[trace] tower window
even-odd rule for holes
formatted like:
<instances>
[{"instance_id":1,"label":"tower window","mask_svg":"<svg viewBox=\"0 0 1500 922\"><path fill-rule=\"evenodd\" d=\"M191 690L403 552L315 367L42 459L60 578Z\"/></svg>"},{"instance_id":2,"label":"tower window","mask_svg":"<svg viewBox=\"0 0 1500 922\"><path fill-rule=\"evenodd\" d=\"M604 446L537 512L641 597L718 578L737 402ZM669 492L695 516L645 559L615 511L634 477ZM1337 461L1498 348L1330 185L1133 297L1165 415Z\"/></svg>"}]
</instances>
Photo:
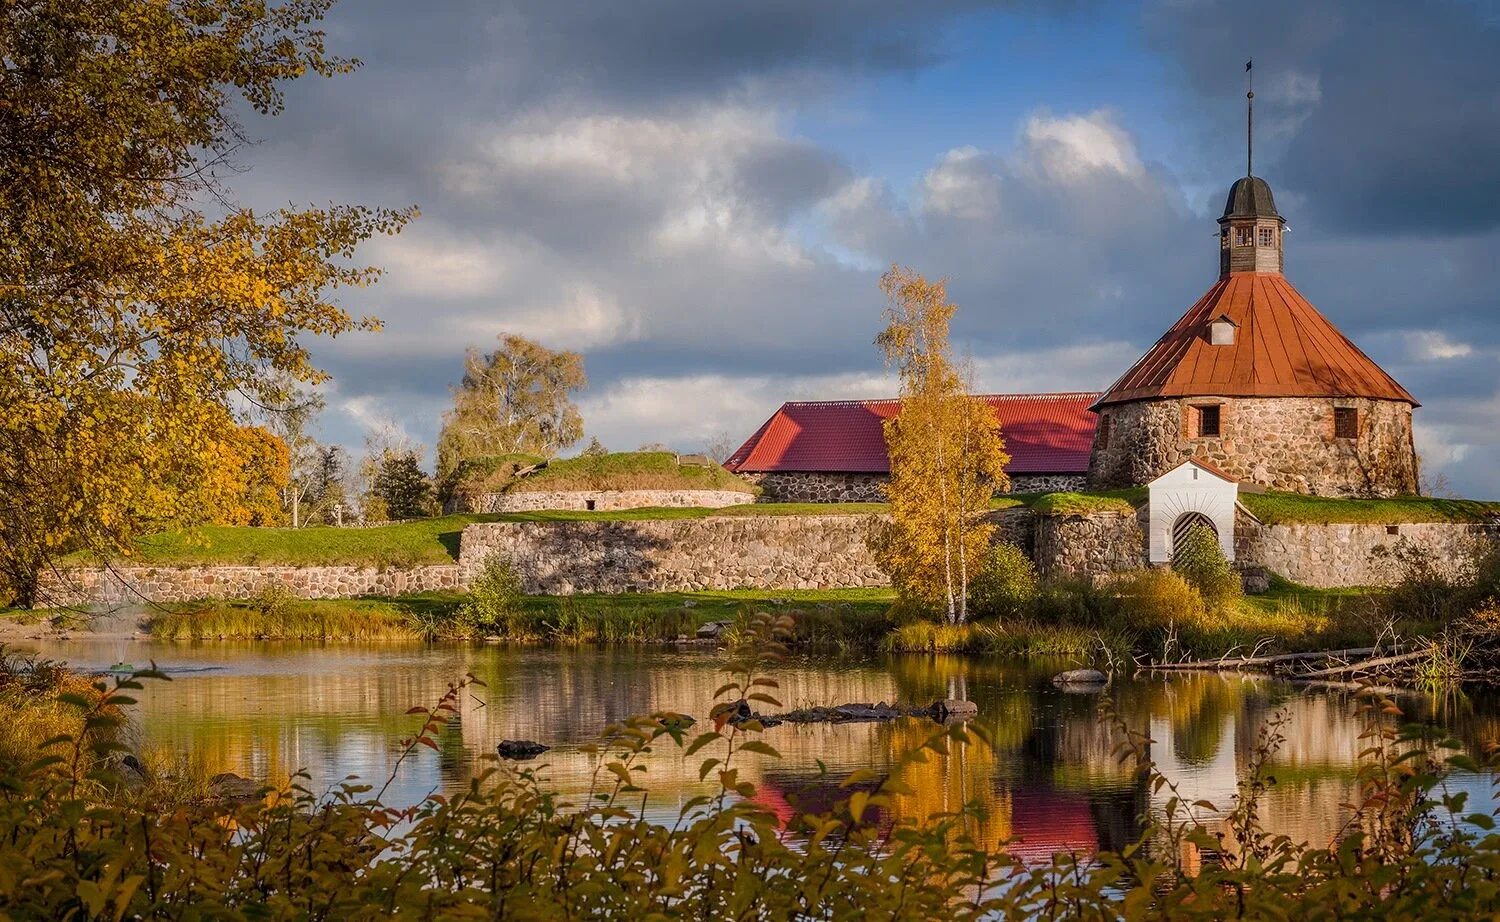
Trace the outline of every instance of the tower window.
<instances>
[{"instance_id":1,"label":"tower window","mask_svg":"<svg viewBox=\"0 0 1500 922\"><path fill-rule=\"evenodd\" d=\"M1354 408L1334 408L1334 422L1335 438L1352 439L1357 438L1359 433L1358 410Z\"/></svg>"},{"instance_id":2,"label":"tower window","mask_svg":"<svg viewBox=\"0 0 1500 922\"><path fill-rule=\"evenodd\" d=\"M1264 227L1259 229L1259 245L1263 247L1273 247L1275 244L1275 232L1274 228Z\"/></svg>"},{"instance_id":3,"label":"tower window","mask_svg":"<svg viewBox=\"0 0 1500 922\"><path fill-rule=\"evenodd\" d=\"M1216 405L1210 406L1193 407L1194 425L1194 434L1200 438L1218 438L1221 433L1221 407Z\"/></svg>"},{"instance_id":4,"label":"tower window","mask_svg":"<svg viewBox=\"0 0 1500 922\"><path fill-rule=\"evenodd\" d=\"M1106 449L1109 447L1110 435L1110 417L1106 415L1101 415L1098 425L1098 435L1097 439L1100 449Z\"/></svg>"},{"instance_id":5,"label":"tower window","mask_svg":"<svg viewBox=\"0 0 1500 922\"><path fill-rule=\"evenodd\" d=\"M1250 246L1253 242L1253 228L1247 227L1237 227L1235 230L1235 246Z\"/></svg>"}]
</instances>

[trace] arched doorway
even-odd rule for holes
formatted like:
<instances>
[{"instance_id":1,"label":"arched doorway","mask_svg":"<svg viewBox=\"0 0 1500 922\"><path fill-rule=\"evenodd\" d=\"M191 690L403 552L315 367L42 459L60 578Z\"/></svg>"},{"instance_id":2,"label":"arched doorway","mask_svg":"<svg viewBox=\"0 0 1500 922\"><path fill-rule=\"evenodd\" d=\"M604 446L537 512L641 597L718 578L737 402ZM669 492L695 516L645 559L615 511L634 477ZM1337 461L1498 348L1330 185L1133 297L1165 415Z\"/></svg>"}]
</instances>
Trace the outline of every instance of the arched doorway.
<instances>
[{"instance_id":1,"label":"arched doorway","mask_svg":"<svg viewBox=\"0 0 1500 922\"><path fill-rule=\"evenodd\" d=\"M1172 525L1172 550L1174 558L1188 535L1196 526L1205 526L1218 539L1218 532L1211 518L1200 512L1186 512L1179 516Z\"/></svg>"}]
</instances>

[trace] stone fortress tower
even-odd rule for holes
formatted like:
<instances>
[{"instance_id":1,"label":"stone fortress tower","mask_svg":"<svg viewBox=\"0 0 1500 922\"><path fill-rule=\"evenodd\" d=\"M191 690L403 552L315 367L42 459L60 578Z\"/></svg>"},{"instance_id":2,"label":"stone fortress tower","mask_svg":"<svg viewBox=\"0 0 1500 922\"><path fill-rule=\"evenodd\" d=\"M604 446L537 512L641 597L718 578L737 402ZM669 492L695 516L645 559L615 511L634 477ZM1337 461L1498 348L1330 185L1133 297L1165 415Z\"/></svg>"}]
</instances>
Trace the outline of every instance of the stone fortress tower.
<instances>
[{"instance_id":1,"label":"stone fortress tower","mask_svg":"<svg viewBox=\"0 0 1500 922\"><path fill-rule=\"evenodd\" d=\"M1093 489L1142 485L1192 457L1204 458L1231 476L1272 489L1341 497L1375 497L1417 493L1418 470L1412 431L1413 397L1342 334L1288 282L1283 274L1286 221L1277 211L1269 184L1250 174L1233 183L1219 225L1219 280L1091 408L1098 416L1087 479Z\"/></svg>"}]
</instances>

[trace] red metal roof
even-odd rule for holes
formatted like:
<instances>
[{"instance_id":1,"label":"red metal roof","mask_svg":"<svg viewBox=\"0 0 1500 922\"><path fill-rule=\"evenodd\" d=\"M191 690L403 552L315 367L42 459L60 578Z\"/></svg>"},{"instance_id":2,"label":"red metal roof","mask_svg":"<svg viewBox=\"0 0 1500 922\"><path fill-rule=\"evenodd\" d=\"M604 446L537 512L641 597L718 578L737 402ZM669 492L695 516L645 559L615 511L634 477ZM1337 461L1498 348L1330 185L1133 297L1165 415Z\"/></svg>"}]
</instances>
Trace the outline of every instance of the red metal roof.
<instances>
[{"instance_id":1,"label":"red metal roof","mask_svg":"<svg viewBox=\"0 0 1500 922\"><path fill-rule=\"evenodd\" d=\"M899 412L900 400L787 402L724 463L730 471L752 473L801 471L887 473L889 468L882 423ZM1086 473L1097 418L1087 409L1100 395L1093 393L1037 394L980 395L996 411L1005 448L1012 458L1006 469L1008 474Z\"/></svg>"},{"instance_id":2,"label":"red metal roof","mask_svg":"<svg viewBox=\"0 0 1500 922\"><path fill-rule=\"evenodd\" d=\"M1097 405L1163 397L1206 396L1245 397L1363 397L1405 401L1416 405L1415 398L1342 334L1279 273L1233 273L1219 280L1159 341L1107 391ZM1214 346L1209 342L1208 325L1222 314L1237 324L1234 344Z\"/></svg>"}]
</instances>

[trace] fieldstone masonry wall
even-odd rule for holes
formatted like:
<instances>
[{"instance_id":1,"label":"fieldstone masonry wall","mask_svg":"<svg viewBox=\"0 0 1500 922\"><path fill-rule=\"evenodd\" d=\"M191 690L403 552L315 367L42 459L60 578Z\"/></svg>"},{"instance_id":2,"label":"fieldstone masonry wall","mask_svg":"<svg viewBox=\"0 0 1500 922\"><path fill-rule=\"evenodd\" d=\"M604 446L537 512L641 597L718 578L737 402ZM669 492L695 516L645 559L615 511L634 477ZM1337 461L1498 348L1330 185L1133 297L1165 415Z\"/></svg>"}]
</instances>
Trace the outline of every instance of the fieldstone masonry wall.
<instances>
[{"instance_id":1,"label":"fieldstone masonry wall","mask_svg":"<svg viewBox=\"0 0 1500 922\"><path fill-rule=\"evenodd\" d=\"M461 588L460 567L452 564L385 569L347 566L300 567L263 566L141 567L108 570L86 569L65 571L62 576L45 572L41 580L41 596L48 605L127 604L148 600L159 603L187 602L208 599L249 599L260 595L272 586L282 586L301 599L328 599L395 595Z\"/></svg>"},{"instance_id":2,"label":"fieldstone masonry wall","mask_svg":"<svg viewBox=\"0 0 1500 922\"><path fill-rule=\"evenodd\" d=\"M1275 489L1318 495L1368 497L1417 493L1417 464L1412 434L1412 407L1404 402L1387 400L1316 398L1197 398L1143 401L1102 407L1091 460L1089 483L1098 488L1122 487L1147 483L1194 456L1202 456L1236 478ZM1195 408L1204 405L1219 405L1221 437L1193 438ZM1334 432L1334 408L1350 408L1358 411L1358 437L1336 438Z\"/></svg>"},{"instance_id":3,"label":"fieldstone masonry wall","mask_svg":"<svg viewBox=\"0 0 1500 922\"><path fill-rule=\"evenodd\" d=\"M775 502L885 502L884 488L888 475L876 473L776 472L741 474L745 480L763 487L763 500Z\"/></svg>"},{"instance_id":4,"label":"fieldstone masonry wall","mask_svg":"<svg viewBox=\"0 0 1500 922\"><path fill-rule=\"evenodd\" d=\"M751 588L774 590L886 586L866 539L875 517L826 514L822 516L737 516L629 522L590 521L482 523L464 529L458 564L404 568L231 566L68 571L63 578L48 573L41 582L48 604L131 603L145 598L162 603L252 598L279 584L300 598L321 599L379 596L464 588L489 554L502 553L519 571L529 592L566 593ZM1377 550L1410 541L1438 560L1464 561L1479 540L1500 540L1500 525L1418 524L1396 525L1262 525L1242 515L1235 531L1239 565L1263 568L1309 586L1324 587L1390 584L1396 573L1376 557ZM1037 516L1022 507L995 512L996 537L1026 549L1046 578L1090 577L1145 566L1145 515L1112 511L1070 516Z\"/></svg>"},{"instance_id":5,"label":"fieldstone masonry wall","mask_svg":"<svg viewBox=\"0 0 1500 922\"><path fill-rule=\"evenodd\" d=\"M662 507L683 507L716 508L756 502L756 495L747 492L723 490L611 490L607 491L518 491L483 494L476 499L473 511L487 513L516 512L545 510L608 511Z\"/></svg>"},{"instance_id":6,"label":"fieldstone masonry wall","mask_svg":"<svg viewBox=\"0 0 1500 922\"><path fill-rule=\"evenodd\" d=\"M882 473L778 472L740 474L747 481L763 487L763 500L777 502L885 502L884 488L889 478ZM1011 476L1010 493L1076 491L1084 489L1087 477L1081 474L1018 474Z\"/></svg>"},{"instance_id":7,"label":"fieldstone masonry wall","mask_svg":"<svg viewBox=\"0 0 1500 922\"><path fill-rule=\"evenodd\" d=\"M463 531L459 565L466 579L472 578L490 555L499 554L517 570L528 592L554 594L586 592L670 591L746 588L769 589L806 589L887 585L866 543L872 522L869 516L755 516L623 522L484 523L469 526Z\"/></svg>"},{"instance_id":8,"label":"fieldstone masonry wall","mask_svg":"<svg viewBox=\"0 0 1500 922\"><path fill-rule=\"evenodd\" d=\"M1241 514L1236 523L1236 558L1240 567L1258 566L1302 584L1320 588L1392 585L1399 576L1388 554L1381 556L1380 550L1393 551L1402 541L1417 547L1439 565L1456 571L1470 561L1479 542L1500 539L1500 525L1429 523L1390 525L1348 524L1292 524L1262 525Z\"/></svg>"},{"instance_id":9,"label":"fieldstone masonry wall","mask_svg":"<svg viewBox=\"0 0 1500 922\"><path fill-rule=\"evenodd\" d=\"M1142 568L1146 563L1146 534L1139 514L1120 511L1101 511L1087 515L1041 516L1036 518L1034 560L1043 579L1088 578L1125 570Z\"/></svg>"}]
</instances>

